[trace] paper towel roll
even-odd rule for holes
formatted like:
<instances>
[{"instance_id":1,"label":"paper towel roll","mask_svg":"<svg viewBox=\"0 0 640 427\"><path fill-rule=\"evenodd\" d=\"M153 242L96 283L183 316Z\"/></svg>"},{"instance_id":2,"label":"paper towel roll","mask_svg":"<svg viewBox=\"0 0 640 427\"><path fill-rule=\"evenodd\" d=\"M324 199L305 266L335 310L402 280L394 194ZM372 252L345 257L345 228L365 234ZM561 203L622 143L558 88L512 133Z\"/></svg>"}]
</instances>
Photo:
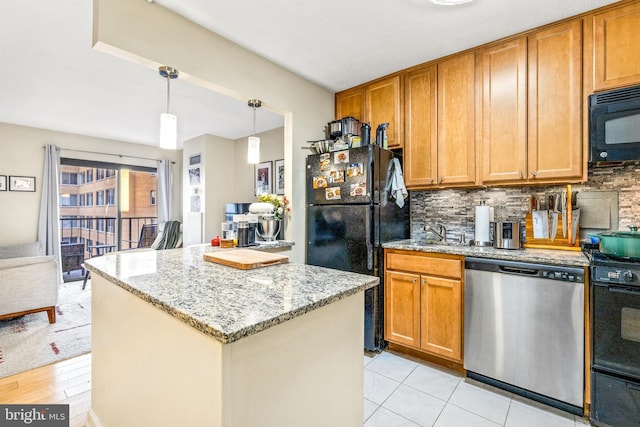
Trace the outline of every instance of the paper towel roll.
<instances>
[{"instance_id":1,"label":"paper towel roll","mask_svg":"<svg viewBox=\"0 0 640 427\"><path fill-rule=\"evenodd\" d=\"M490 242L490 223L492 219L492 207L486 206L476 206L475 211L475 241L480 242Z\"/></svg>"}]
</instances>

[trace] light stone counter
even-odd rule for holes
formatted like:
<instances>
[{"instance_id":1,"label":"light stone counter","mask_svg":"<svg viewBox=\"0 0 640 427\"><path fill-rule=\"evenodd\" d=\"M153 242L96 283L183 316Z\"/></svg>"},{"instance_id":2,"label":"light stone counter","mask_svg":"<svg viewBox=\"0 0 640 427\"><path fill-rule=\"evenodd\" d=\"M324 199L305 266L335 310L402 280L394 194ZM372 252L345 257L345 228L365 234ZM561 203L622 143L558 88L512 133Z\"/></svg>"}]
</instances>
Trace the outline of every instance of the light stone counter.
<instances>
[{"instance_id":1,"label":"light stone counter","mask_svg":"<svg viewBox=\"0 0 640 427\"><path fill-rule=\"evenodd\" d=\"M204 261L204 252L235 250L200 245L183 249L118 252L91 259L86 265L92 272L92 386L91 407L87 419L87 427L185 426L232 427L292 427L361 426L363 417L364 372L363 366L364 318L364 290L377 284L379 278L312 266L290 263L249 270L241 270Z\"/></svg>"},{"instance_id":2,"label":"light stone counter","mask_svg":"<svg viewBox=\"0 0 640 427\"><path fill-rule=\"evenodd\" d=\"M379 278L307 265L290 263L251 270L242 270L204 261L203 253L230 250L206 245L197 245L183 249L118 252L87 260L86 265L92 274L101 276L202 332L215 338L223 343L230 343L374 286L379 282Z\"/></svg>"},{"instance_id":3,"label":"light stone counter","mask_svg":"<svg viewBox=\"0 0 640 427\"><path fill-rule=\"evenodd\" d=\"M439 253L461 255L468 257L488 258L513 261L537 263L564 266L584 267L589 265L589 261L581 251L552 250L542 249L532 249L514 250L498 249L491 247L478 247L466 245L450 244L438 244L424 243L419 240L409 240L396 241L383 244L384 249L397 249L424 252Z\"/></svg>"}]
</instances>

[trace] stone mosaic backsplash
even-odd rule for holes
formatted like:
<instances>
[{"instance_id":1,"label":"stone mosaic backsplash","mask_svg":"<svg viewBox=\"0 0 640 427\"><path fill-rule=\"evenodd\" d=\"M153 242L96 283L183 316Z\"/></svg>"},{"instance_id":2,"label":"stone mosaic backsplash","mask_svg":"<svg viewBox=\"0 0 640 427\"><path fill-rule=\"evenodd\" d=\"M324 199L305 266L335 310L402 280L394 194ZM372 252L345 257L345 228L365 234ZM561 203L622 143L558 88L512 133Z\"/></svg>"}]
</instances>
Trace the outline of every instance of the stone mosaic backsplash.
<instances>
[{"instance_id":1,"label":"stone mosaic backsplash","mask_svg":"<svg viewBox=\"0 0 640 427\"><path fill-rule=\"evenodd\" d=\"M434 225L442 222L447 228L447 239L458 241L462 232L468 242L474 238L474 227L475 207L482 202L495 208L495 221L523 221L528 212L529 200L532 195L541 196L549 192L560 192L567 189L563 184L552 186L535 186L442 190L410 191L411 205L411 239L426 238L424 228L426 224ZM629 225L640 225L640 161L624 165L599 167L589 167L588 180L585 184L573 184L572 191L619 191L619 205L620 229L625 229Z\"/></svg>"}]
</instances>

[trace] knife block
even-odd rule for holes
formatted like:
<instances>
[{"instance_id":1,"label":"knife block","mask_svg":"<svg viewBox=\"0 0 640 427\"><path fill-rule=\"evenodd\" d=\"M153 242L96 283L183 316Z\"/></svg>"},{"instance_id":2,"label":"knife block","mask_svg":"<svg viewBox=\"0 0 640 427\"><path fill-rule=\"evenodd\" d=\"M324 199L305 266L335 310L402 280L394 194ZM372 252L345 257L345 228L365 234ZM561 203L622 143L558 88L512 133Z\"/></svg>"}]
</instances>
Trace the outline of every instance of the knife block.
<instances>
[{"instance_id":1,"label":"knife block","mask_svg":"<svg viewBox=\"0 0 640 427\"><path fill-rule=\"evenodd\" d=\"M569 250L581 251L579 239L576 239L574 244L571 244L572 234L572 213L570 209L567 212L567 238L563 237L562 217L562 213L558 213L558 229L554 240L547 238L534 238L532 214L527 214L525 218L525 229L526 241L524 245L525 248L550 249ZM549 218L549 224L552 222Z\"/></svg>"}]
</instances>

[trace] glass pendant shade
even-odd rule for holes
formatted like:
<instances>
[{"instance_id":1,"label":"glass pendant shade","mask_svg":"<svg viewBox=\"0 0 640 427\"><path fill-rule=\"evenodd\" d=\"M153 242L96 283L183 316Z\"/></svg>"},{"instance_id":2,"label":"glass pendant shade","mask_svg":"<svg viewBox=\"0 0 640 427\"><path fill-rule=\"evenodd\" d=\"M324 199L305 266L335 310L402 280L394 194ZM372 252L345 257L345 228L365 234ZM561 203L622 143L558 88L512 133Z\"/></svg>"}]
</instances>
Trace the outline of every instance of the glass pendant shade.
<instances>
[{"instance_id":1,"label":"glass pendant shade","mask_svg":"<svg viewBox=\"0 0 640 427\"><path fill-rule=\"evenodd\" d=\"M247 160L249 164L259 164L260 144L260 138L258 137L252 136L248 138L248 151Z\"/></svg>"},{"instance_id":2,"label":"glass pendant shade","mask_svg":"<svg viewBox=\"0 0 640 427\"><path fill-rule=\"evenodd\" d=\"M432 3L438 5L451 6L470 2L471 0L428 0Z\"/></svg>"},{"instance_id":3,"label":"glass pendant shade","mask_svg":"<svg viewBox=\"0 0 640 427\"><path fill-rule=\"evenodd\" d=\"M177 118L175 115L167 113L161 113L160 118L160 148L167 149L177 149Z\"/></svg>"}]
</instances>

